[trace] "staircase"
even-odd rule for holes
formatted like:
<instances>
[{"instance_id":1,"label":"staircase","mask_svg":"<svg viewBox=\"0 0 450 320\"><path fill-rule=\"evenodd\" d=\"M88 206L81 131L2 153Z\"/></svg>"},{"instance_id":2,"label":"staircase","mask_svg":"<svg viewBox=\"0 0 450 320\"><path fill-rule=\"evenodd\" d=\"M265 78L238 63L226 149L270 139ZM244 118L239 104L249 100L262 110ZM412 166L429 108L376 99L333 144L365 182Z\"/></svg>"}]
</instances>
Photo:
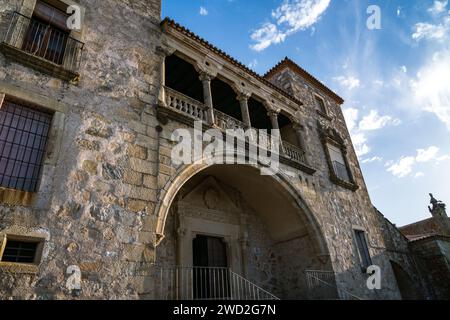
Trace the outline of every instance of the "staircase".
<instances>
[{"instance_id":1,"label":"staircase","mask_svg":"<svg viewBox=\"0 0 450 320\"><path fill-rule=\"evenodd\" d=\"M157 267L154 274L156 278L157 288L156 292L158 300L279 300L277 297L227 268L197 267Z\"/></svg>"},{"instance_id":2,"label":"staircase","mask_svg":"<svg viewBox=\"0 0 450 320\"><path fill-rule=\"evenodd\" d=\"M305 271L308 289L308 297L313 300L361 300L363 299L343 289L337 287L336 284L335 273L332 271L327 271L307 270Z\"/></svg>"}]
</instances>

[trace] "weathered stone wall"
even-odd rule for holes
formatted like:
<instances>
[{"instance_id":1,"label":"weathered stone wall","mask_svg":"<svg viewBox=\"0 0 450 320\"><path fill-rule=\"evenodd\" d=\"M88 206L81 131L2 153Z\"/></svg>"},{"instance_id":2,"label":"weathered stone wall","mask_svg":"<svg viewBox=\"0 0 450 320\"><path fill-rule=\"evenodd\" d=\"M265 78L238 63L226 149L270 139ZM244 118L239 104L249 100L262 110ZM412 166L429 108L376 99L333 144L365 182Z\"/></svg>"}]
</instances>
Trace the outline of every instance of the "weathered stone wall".
<instances>
[{"instance_id":1,"label":"weathered stone wall","mask_svg":"<svg viewBox=\"0 0 450 320\"><path fill-rule=\"evenodd\" d=\"M152 297L153 283L149 272L136 273L136 267L143 262L146 269L153 263L176 264L176 216L169 213L164 232L166 237L155 251L156 237L157 207L164 198L160 196L172 185L180 185L179 174L184 168L172 165L170 156L174 143L171 139L172 130L187 126L175 120L159 124L156 118L157 99L160 86L160 67L162 58L158 55L162 37L159 25L160 1L153 0L127 1L110 0L106 1L80 0L80 4L87 8L82 41L86 43L79 85L72 85L35 71L0 56L0 92L2 83L6 83L27 95L30 91L49 100L55 100L68 108L60 129L62 133L55 163L46 165L37 199L30 207L0 205L0 233L39 233L46 239L43 257L37 273L23 274L0 272L0 298L33 298L37 299L70 298L72 293L65 287L67 266L80 265L83 277L80 298L131 299ZM305 286L303 271L309 268L336 272L339 287L362 297L375 298L399 298L398 289L393 278L386 249L388 239L382 233L383 224L373 209L340 107L328 98L330 121L316 113L313 92L317 90L293 73L285 71L274 82L289 89L304 105L299 116L305 123L307 152L310 164L318 171L312 176L294 169L295 177L282 173L294 171L283 164L281 176L302 196L298 200L311 210L326 241L328 253L320 257L313 257L312 246L305 238L279 244L272 244L256 213L247 208L242 210L248 220L250 245L248 268L250 279L288 297L303 298ZM318 122L335 128L343 137L348 148L348 160L359 189L355 193L330 182L328 165L318 131ZM354 226L363 227L368 233L370 250L375 264L381 267L387 279L380 292L367 291L366 285L367 275L362 273L353 233ZM21 1L0 0L0 31L5 32L8 13L22 5ZM225 219L224 216L207 215L207 219ZM400 241L393 246L403 248L404 242ZM157 131L157 125L162 125L162 132Z\"/></svg>"},{"instance_id":2,"label":"weathered stone wall","mask_svg":"<svg viewBox=\"0 0 450 320\"><path fill-rule=\"evenodd\" d=\"M439 239L432 238L411 242L411 248L415 256L422 275L426 281L428 298L434 299L445 300L450 299L450 290L448 284L450 280L450 246L449 239Z\"/></svg>"},{"instance_id":3,"label":"weathered stone wall","mask_svg":"<svg viewBox=\"0 0 450 320\"><path fill-rule=\"evenodd\" d=\"M107 1L80 0L79 4L88 9L82 27L85 46L78 85L72 85L13 62L0 55L0 83L8 83L24 93L22 99L32 92L50 101L56 100L67 107L62 129L62 139L56 163L44 169L40 191L30 208L0 205L0 233L14 234L14 230L26 228L24 236L33 231L47 236L43 258L37 274L0 273L0 298L34 298L38 299L71 298L71 293L66 288L66 268L71 265L80 266L83 275L81 298L138 298L139 279L131 277L134 261L141 260L153 261L153 219L151 215L156 195L155 154L157 147L154 110L159 84L159 58L155 52L161 38L160 25L160 0ZM4 34L11 11L21 9L22 1L1 0L0 5L0 33Z\"/></svg>"}]
</instances>

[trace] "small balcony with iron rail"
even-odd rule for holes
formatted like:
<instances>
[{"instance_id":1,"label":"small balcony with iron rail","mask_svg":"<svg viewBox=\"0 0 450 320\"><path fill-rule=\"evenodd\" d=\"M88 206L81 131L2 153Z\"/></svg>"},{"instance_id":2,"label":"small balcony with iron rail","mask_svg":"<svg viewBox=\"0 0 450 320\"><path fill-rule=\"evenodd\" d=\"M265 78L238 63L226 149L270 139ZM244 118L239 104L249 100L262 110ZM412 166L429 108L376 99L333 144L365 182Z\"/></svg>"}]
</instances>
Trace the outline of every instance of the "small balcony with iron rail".
<instances>
[{"instance_id":1,"label":"small balcony with iron rail","mask_svg":"<svg viewBox=\"0 0 450 320\"><path fill-rule=\"evenodd\" d=\"M80 75L79 72L84 47L84 43L77 40L70 36L70 32L56 27L39 19L32 17L28 17L17 12L11 14L7 30L0 43L0 50L6 57L39 71L67 81L77 81Z\"/></svg>"}]
</instances>

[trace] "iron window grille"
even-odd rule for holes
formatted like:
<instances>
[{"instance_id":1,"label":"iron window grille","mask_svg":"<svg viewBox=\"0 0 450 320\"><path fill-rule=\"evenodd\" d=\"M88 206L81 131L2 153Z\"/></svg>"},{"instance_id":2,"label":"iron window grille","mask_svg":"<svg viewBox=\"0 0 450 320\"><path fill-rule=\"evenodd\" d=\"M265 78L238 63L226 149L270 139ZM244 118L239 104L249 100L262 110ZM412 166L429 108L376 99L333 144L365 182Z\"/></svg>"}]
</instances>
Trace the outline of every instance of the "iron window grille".
<instances>
[{"instance_id":1,"label":"iron window grille","mask_svg":"<svg viewBox=\"0 0 450 320\"><path fill-rule=\"evenodd\" d=\"M37 242L16 241L12 240L7 240L6 244L1 260L2 262L21 263L34 263L35 261L39 243Z\"/></svg>"},{"instance_id":2,"label":"iron window grille","mask_svg":"<svg viewBox=\"0 0 450 320\"><path fill-rule=\"evenodd\" d=\"M45 151L52 119L52 115L44 112L20 105L10 101L5 101L0 109L0 187L30 192L36 192L38 187L38 182L42 168Z\"/></svg>"}]
</instances>

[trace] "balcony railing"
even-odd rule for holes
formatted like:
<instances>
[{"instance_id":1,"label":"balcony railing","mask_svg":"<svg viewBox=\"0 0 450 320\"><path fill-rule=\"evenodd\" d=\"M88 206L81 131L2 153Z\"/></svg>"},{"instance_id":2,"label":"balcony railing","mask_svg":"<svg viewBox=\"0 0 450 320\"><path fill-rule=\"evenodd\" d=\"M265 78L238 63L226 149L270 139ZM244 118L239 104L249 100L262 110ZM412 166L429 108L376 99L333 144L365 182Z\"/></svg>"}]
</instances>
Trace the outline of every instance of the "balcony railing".
<instances>
[{"instance_id":1,"label":"balcony railing","mask_svg":"<svg viewBox=\"0 0 450 320\"><path fill-rule=\"evenodd\" d=\"M17 12L14 12L6 34L3 39L2 44L2 49L5 54L24 63L36 68L42 71L62 77L68 80L72 80L78 76L84 45L83 43L69 36L69 33L34 19L25 16Z\"/></svg>"},{"instance_id":2,"label":"balcony railing","mask_svg":"<svg viewBox=\"0 0 450 320\"><path fill-rule=\"evenodd\" d=\"M168 87L164 87L166 103L166 107L173 109L196 120L207 122L207 108L204 104L177 91ZM225 131L228 130L241 129L245 130L249 128L241 121L214 108L215 125L219 128ZM280 149L280 155L288 159L301 164L306 164L305 152L296 146L284 141L282 141L279 147ZM271 150L272 144L272 140L269 134L257 129L251 128L255 131L255 135L250 137L250 143L256 143L264 149Z\"/></svg>"},{"instance_id":3,"label":"balcony railing","mask_svg":"<svg viewBox=\"0 0 450 320\"><path fill-rule=\"evenodd\" d=\"M226 114L216 109L215 108L214 113L216 123L215 124L220 128L223 130L230 130L241 129L246 130L246 125L242 121L238 120L233 117Z\"/></svg>"},{"instance_id":4,"label":"balcony railing","mask_svg":"<svg viewBox=\"0 0 450 320\"><path fill-rule=\"evenodd\" d=\"M306 163L306 161L305 152L296 146L293 145L285 141L282 141L282 145L281 146L283 155L293 161L301 163Z\"/></svg>"},{"instance_id":5,"label":"balcony railing","mask_svg":"<svg viewBox=\"0 0 450 320\"><path fill-rule=\"evenodd\" d=\"M180 112L199 120L203 121L207 121L207 113L206 106L200 102L172 89L168 87L165 87L165 95L166 103L167 107L174 109Z\"/></svg>"},{"instance_id":6,"label":"balcony railing","mask_svg":"<svg viewBox=\"0 0 450 320\"><path fill-rule=\"evenodd\" d=\"M156 299L161 300L279 300L277 297L227 268L197 267L156 267L155 278L157 284L156 293Z\"/></svg>"}]
</instances>

